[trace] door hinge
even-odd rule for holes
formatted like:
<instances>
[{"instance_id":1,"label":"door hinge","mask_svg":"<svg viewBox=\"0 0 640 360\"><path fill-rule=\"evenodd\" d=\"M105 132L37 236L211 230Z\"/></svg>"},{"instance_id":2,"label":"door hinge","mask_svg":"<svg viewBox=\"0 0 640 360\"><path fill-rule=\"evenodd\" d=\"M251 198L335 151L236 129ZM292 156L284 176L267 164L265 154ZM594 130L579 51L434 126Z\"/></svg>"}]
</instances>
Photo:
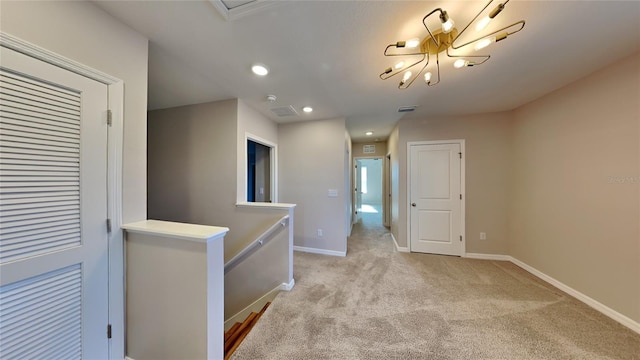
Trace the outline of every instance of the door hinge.
<instances>
[{"instance_id":1,"label":"door hinge","mask_svg":"<svg viewBox=\"0 0 640 360\"><path fill-rule=\"evenodd\" d=\"M107 110L107 124L108 126L112 126L112 112L111 110Z\"/></svg>"},{"instance_id":2,"label":"door hinge","mask_svg":"<svg viewBox=\"0 0 640 360\"><path fill-rule=\"evenodd\" d=\"M459 158L462 159L462 152L459 152Z\"/></svg>"},{"instance_id":3,"label":"door hinge","mask_svg":"<svg viewBox=\"0 0 640 360\"><path fill-rule=\"evenodd\" d=\"M112 338L112 328L111 324L108 324L107 327L107 338L110 339Z\"/></svg>"},{"instance_id":4,"label":"door hinge","mask_svg":"<svg viewBox=\"0 0 640 360\"><path fill-rule=\"evenodd\" d=\"M460 199L461 201L462 199L462 195L461 193L459 197Z\"/></svg>"},{"instance_id":5,"label":"door hinge","mask_svg":"<svg viewBox=\"0 0 640 360\"><path fill-rule=\"evenodd\" d=\"M108 234L109 233L111 233L112 229L111 221L110 219L106 219L106 225Z\"/></svg>"},{"instance_id":6,"label":"door hinge","mask_svg":"<svg viewBox=\"0 0 640 360\"><path fill-rule=\"evenodd\" d=\"M460 241L462 241L462 235L460 235Z\"/></svg>"}]
</instances>

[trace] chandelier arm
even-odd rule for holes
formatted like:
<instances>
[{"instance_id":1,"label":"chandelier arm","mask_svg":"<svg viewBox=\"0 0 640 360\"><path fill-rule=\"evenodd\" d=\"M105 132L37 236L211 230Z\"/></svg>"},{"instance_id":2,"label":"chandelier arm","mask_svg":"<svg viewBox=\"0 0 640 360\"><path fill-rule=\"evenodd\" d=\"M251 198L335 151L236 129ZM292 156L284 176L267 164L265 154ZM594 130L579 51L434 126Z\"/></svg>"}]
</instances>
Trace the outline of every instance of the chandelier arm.
<instances>
[{"instance_id":1,"label":"chandelier arm","mask_svg":"<svg viewBox=\"0 0 640 360\"><path fill-rule=\"evenodd\" d=\"M440 8L436 8L429 13L423 17L423 24L428 32L433 42L439 47L440 45L438 41L430 30L426 23L426 19L430 16L436 12L440 12L440 14L443 14L443 10ZM494 0L490 0L492 1Z\"/></svg>"},{"instance_id":2,"label":"chandelier arm","mask_svg":"<svg viewBox=\"0 0 640 360\"><path fill-rule=\"evenodd\" d=\"M398 89L402 89L403 90L409 87L420 75L428 65L430 60L428 56L425 64L420 71L418 71L416 75L412 78L410 82L404 82L404 83L401 81L398 86Z\"/></svg>"},{"instance_id":3,"label":"chandelier arm","mask_svg":"<svg viewBox=\"0 0 640 360\"><path fill-rule=\"evenodd\" d=\"M454 45L455 41L455 40L452 42L451 47L453 49L458 49L482 39L487 38L493 35L495 35L503 31L511 28L517 25L521 26L517 29L511 32L507 31L507 36L514 34L520 31L524 28L525 24L525 20L521 20L519 21L507 26L488 34L482 36L470 41L460 45Z\"/></svg>"},{"instance_id":4,"label":"chandelier arm","mask_svg":"<svg viewBox=\"0 0 640 360\"><path fill-rule=\"evenodd\" d=\"M478 17L485 11L494 0L489 0L489 1L477 14L463 29L463 30L458 33L454 38L451 43L453 48L453 45L458 38L467 30L471 24L475 22Z\"/></svg>"},{"instance_id":5,"label":"chandelier arm","mask_svg":"<svg viewBox=\"0 0 640 360\"><path fill-rule=\"evenodd\" d=\"M475 63L472 65L480 65L484 63L490 59L490 55L453 55L449 53L449 49L447 49L446 52L447 56L451 58L465 58L463 59L470 58L481 58L485 59L480 62Z\"/></svg>"},{"instance_id":6,"label":"chandelier arm","mask_svg":"<svg viewBox=\"0 0 640 360\"><path fill-rule=\"evenodd\" d=\"M436 53L436 60L437 76L437 80L435 83L431 83L430 81L426 84L429 86L433 86L437 85L440 81L440 74L439 57L439 53Z\"/></svg>"},{"instance_id":7,"label":"chandelier arm","mask_svg":"<svg viewBox=\"0 0 640 360\"><path fill-rule=\"evenodd\" d=\"M423 52L404 53L398 54L389 54L387 53L390 48L398 48L396 44L390 44L385 48L384 55L387 56L408 56L419 55L423 55Z\"/></svg>"},{"instance_id":8,"label":"chandelier arm","mask_svg":"<svg viewBox=\"0 0 640 360\"><path fill-rule=\"evenodd\" d=\"M381 73L379 77L384 80L385 80L396 75L401 72L409 69L425 60L426 56L426 54L422 53L416 54L418 55L422 55L422 59L421 59L410 65L402 68L395 71L389 72L385 72ZM386 55L389 56L403 56L401 55ZM427 61L427 65L429 63L428 59Z\"/></svg>"}]
</instances>

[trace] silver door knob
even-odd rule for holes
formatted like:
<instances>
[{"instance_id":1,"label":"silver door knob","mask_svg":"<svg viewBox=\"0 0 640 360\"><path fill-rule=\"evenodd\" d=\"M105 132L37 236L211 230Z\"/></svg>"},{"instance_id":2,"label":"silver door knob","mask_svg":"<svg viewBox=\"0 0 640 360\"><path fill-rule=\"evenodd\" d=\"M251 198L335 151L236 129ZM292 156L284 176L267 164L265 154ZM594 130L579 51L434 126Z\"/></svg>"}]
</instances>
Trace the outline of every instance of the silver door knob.
<instances>
[{"instance_id":1,"label":"silver door knob","mask_svg":"<svg viewBox=\"0 0 640 360\"><path fill-rule=\"evenodd\" d=\"M412 207L416 207L416 203L412 203L411 205Z\"/></svg>"}]
</instances>

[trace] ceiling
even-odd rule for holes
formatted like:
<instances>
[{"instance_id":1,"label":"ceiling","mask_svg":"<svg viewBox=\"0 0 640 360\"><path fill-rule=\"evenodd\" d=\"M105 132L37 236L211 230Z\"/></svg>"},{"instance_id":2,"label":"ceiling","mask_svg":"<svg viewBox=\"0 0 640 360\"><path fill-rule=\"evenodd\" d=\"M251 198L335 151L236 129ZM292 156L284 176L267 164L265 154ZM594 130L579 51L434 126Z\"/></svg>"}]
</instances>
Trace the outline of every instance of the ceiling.
<instances>
[{"instance_id":1,"label":"ceiling","mask_svg":"<svg viewBox=\"0 0 640 360\"><path fill-rule=\"evenodd\" d=\"M259 1L235 7L227 20L219 9L221 1L165 1L94 1L98 6L150 39L149 52L149 110L234 98L239 98L275 122L305 121L344 117L353 140L386 139L400 117L415 118L505 111L516 108L619 59L640 51L640 1L511 1L491 25L494 30L522 19L526 21L524 30L480 52L491 54L491 60L480 66L455 70L449 63L441 61L441 83L431 88L419 79L407 90L397 89L399 75L383 82L378 75L394 62L382 54L386 45L415 37L424 38L427 34L421 19L437 6L447 10L459 30L465 26L487 2L481 1ZM273 107L291 105L299 112L298 116L279 117L269 110ZM264 63L270 70L269 76L256 77L250 70L252 63ZM397 113L398 107L416 105L418 109L411 113ZM302 113L301 108L308 105L315 109L311 114ZM277 96L275 103L269 103L266 98L269 93ZM365 137L364 131L374 131L373 137ZM224 0L228 6L235 0ZM239 11L245 6L252 11Z\"/></svg>"}]
</instances>

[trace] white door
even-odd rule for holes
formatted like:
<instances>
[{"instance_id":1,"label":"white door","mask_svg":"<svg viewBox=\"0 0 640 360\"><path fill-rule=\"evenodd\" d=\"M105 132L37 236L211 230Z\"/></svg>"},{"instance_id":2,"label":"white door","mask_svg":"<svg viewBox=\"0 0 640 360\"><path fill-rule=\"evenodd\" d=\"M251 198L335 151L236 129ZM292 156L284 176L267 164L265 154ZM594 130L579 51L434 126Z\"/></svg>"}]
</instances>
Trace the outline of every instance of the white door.
<instances>
[{"instance_id":1,"label":"white door","mask_svg":"<svg viewBox=\"0 0 640 360\"><path fill-rule=\"evenodd\" d=\"M359 160L356 160L354 171L355 175L355 184L354 188L355 200L356 204L355 205L355 221L356 223L360 221L362 217L361 212L362 214L362 177L361 170L362 166L359 164Z\"/></svg>"},{"instance_id":2,"label":"white door","mask_svg":"<svg viewBox=\"0 0 640 360\"><path fill-rule=\"evenodd\" d=\"M418 252L461 256L462 248L461 185L461 147L459 143L444 144L410 145L410 247L411 252Z\"/></svg>"},{"instance_id":3,"label":"white door","mask_svg":"<svg viewBox=\"0 0 640 360\"><path fill-rule=\"evenodd\" d=\"M106 222L107 208L107 128L106 124L107 86L73 73L5 48L0 48L0 332L0 359L99 359L108 357L107 325L108 321L108 251Z\"/></svg>"}]
</instances>

